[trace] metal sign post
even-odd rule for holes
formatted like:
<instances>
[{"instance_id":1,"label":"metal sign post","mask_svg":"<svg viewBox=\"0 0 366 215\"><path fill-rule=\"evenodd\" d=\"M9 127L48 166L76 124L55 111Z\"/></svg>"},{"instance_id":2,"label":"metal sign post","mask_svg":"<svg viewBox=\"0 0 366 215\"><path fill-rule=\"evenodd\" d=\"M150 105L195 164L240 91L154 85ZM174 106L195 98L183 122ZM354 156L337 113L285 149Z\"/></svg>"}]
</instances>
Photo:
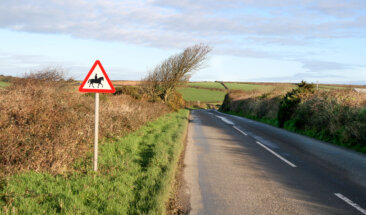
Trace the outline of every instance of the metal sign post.
<instances>
[{"instance_id":1,"label":"metal sign post","mask_svg":"<svg viewBox=\"0 0 366 215\"><path fill-rule=\"evenodd\" d=\"M99 121L99 93L95 93L95 124L94 141L94 153L93 168L96 173L98 169L98 139Z\"/></svg>"},{"instance_id":2,"label":"metal sign post","mask_svg":"<svg viewBox=\"0 0 366 215\"><path fill-rule=\"evenodd\" d=\"M114 93L115 89L113 85L103 67L99 60L96 60L86 77L79 88L79 92L95 93L95 115L94 148L93 169L96 173L98 169L98 139L99 117L99 93Z\"/></svg>"}]
</instances>

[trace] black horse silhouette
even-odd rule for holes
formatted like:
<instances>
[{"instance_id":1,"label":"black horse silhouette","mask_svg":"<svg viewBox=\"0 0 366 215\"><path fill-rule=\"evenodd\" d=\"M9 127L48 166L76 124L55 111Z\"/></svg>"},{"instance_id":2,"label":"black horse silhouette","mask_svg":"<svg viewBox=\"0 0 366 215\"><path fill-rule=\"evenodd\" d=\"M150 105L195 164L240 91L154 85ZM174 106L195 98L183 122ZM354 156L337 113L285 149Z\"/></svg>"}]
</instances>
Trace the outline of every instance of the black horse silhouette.
<instances>
[{"instance_id":1,"label":"black horse silhouette","mask_svg":"<svg viewBox=\"0 0 366 215\"><path fill-rule=\"evenodd\" d=\"M98 84L97 86L99 89L99 85L102 85L103 88L103 84L100 82L104 81L104 77L100 77L95 79L90 79L88 80L89 86L90 87L91 85L94 89L94 83Z\"/></svg>"}]
</instances>

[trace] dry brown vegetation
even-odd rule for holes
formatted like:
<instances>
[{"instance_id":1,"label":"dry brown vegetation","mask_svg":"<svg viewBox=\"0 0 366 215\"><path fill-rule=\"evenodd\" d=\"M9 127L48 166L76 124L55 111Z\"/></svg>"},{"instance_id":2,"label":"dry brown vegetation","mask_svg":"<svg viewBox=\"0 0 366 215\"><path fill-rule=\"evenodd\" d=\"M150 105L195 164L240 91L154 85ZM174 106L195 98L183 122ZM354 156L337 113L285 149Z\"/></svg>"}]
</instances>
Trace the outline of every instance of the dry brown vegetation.
<instances>
[{"instance_id":1,"label":"dry brown vegetation","mask_svg":"<svg viewBox=\"0 0 366 215\"><path fill-rule=\"evenodd\" d=\"M112 81L112 84L115 86L136 86L143 85L143 82L141 81L135 81L123 80L120 80L116 81Z\"/></svg>"},{"instance_id":2,"label":"dry brown vegetation","mask_svg":"<svg viewBox=\"0 0 366 215\"><path fill-rule=\"evenodd\" d=\"M241 112L263 118L276 119L279 108L279 104L282 98L291 87L291 84L280 84L272 89L266 90L254 90L250 91L232 90L225 96L224 104L222 106L223 111Z\"/></svg>"},{"instance_id":3,"label":"dry brown vegetation","mask_svg":"<svg viewBox=\"0 0 366 215\"><path fill-rule=\"evenodd\" d=\"M71 165L75 160L84 156L92 148L94 125L94 95L80 93L60 77L55 81L48 76L33 75L17 80L10 86L0 92L0 166L0 176L24 170L47 171L53 173L60 173L71 170ZM115 137L136 129L143 124L169 111L168 107L161 103L151 103L141 100L136 100L126 95L108 95L102 94L100 104L100 137Z\"/></svg>"}]
</instances>

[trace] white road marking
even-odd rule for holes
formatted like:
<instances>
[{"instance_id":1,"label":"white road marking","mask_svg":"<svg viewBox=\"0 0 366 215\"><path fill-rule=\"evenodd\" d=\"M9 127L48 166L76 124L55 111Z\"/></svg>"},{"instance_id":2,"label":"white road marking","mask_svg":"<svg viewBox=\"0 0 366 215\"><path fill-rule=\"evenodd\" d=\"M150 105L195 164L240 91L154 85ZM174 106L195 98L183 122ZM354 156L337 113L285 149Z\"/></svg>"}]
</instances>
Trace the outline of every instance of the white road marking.
<instances>
[{"instance_id":1,"label":"white road marking","mask_svg":"<svg viewBox=\"0 0 366 215\"><path fill-rule=\"evenodd\" d=\"M232 127L244 135L247 136L247 133L246 133L235 126Z\"/></svg>"},{"instance_id":2,"label":"white road marking","mask_svg":"<svg viewBox=\"0 0 366 215\"><path fill-rule=\"evenodd\" d=\"M283 161L292 167L296 167L296 165L295 165L289 161L278 154L269 148L258 141L255 142L270 152Z\"/></svg>"},{"instance_id":3,"label":"white road marking","mask_svg":"<svg viewBox=\"0 0 366 215\"><path fill-rule=\"evenodd\" d=\"M366 210L362 208L357 204L352 201L343 195L339 193L334 193L334 195L346 202L346 203L350 205L362 213L362 214L366 215Z\"/></svg>"},{"instance_id":4,"label":"white road marking","mask_svg":"<svg viewBox=\"0 0 366 215\"><path fill-rule=\"evenodd\" d=\"M215 116L219 118L226 123L230 125L234 125L234 123L233 122L229 120L224 117L219 116Z\"/></svg>"}]
</instances>

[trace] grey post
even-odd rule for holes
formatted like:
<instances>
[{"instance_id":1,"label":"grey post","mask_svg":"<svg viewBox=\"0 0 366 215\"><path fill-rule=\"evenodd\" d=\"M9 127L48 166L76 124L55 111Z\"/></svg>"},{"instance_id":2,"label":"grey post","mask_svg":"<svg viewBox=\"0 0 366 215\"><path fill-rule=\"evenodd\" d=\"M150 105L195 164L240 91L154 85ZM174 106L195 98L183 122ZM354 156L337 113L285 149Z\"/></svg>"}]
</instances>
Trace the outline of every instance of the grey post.
<instances>
[{"instance_id":1,"label":"grey post","mask_svg":"<svg viewBox=\"0 0 366 215\"><path fill-rule=\"evenodd\" d=\"M95 128L94 149L94 158L93 163L94 171L97 172L98 168L98 134L99 116L99 93L95 93Z\"/></svg>"}]
</instances>

